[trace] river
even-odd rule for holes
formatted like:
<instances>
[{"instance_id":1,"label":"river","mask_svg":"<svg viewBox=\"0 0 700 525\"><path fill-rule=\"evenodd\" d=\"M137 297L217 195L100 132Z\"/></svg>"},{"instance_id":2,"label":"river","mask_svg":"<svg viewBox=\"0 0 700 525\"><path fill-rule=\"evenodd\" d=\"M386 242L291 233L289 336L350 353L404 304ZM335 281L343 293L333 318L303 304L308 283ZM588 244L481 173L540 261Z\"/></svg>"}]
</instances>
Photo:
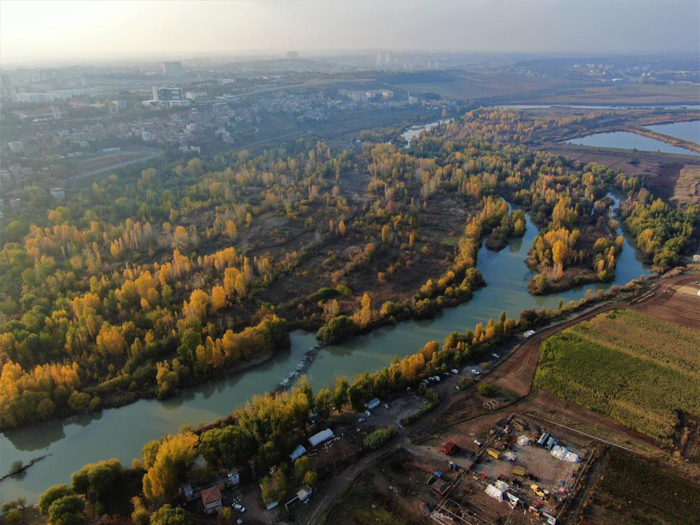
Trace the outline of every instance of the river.
<instances>
[{"instance_id":1,"label":"river","mask_svg":"<svg viewBox=\"0 0 700 525\"><path fill-rule=\"evenodd\" d=\"M306 351L316 343L314 334L295 330L291 335L292 348L278 353L271 360L229 378L214 380L190 389L169 400L141 400L126 406L6 432L0 435L0 473L7 472L12 462L19 459L25 462L44 454L52 455L30 468L24 477L8 479L0 484L0 502L22 496L33 502L48 486L69 481L69 475L88 463L116 457L129 466L145 442L179 430L184 425L210 421L226 415L255 395L270 391L294 370ZM517 317L522 310L534 307L556 308L558 302L580 299L588 289L596 290L624 284L641 275L648 275L649 271L637 258L628 238L619 258L614 283L579 287L556 295L533 297L528 293L527 284L532 275L524 262L537 230L526 213L527 229L523 238L511 240L501 252L493 252L481 246L477 264L488 286L476 292L471 302L445 310L436 319L406 322L376 330L344 344L327 346L308 369L307 375L315 389L328 384L337 376L343 374L351 378L362 371L373 372L389 364L394 357L413 353L430 340L442 341L451 331L464 331L505 311L509 317Z\"/></svg>"}]
</instances>

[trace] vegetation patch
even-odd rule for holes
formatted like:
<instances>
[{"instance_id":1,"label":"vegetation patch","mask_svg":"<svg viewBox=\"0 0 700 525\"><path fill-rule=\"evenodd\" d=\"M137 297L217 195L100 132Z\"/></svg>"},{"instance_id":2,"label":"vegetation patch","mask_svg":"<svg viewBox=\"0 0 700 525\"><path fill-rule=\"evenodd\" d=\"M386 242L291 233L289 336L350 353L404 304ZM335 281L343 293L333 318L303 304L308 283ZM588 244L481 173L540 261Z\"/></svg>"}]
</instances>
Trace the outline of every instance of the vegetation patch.
<instances>
[{"instance_id":1,"label":"vegetation patch","mask_svg":"<svg viewBox=\"0 0 700 525\"><path fill-rule=\"evenodd\" d=\"M610 416L627 426L667 444L671 444L671 438L677 425L679 411L700 416L700 355L696 352L700 345L700 331L683 327L628 310L614 310L569 328L549 338L542 343L540 366L535 379L536 386L584 407Z\"/></svg>"},{"instance_id":2,"label":"vegetation patch","mask_svg":"<svg viewBox=\"0 0 700 525\"><path fill-rule=\"evenodd\" d=\"M694 524L700 522L700 487L670 470L635 456L615 452L610 456L596 492L593 497L593 511L597 514L611 514L610 519L620 524Z\"/></svg>"}]
</instances>

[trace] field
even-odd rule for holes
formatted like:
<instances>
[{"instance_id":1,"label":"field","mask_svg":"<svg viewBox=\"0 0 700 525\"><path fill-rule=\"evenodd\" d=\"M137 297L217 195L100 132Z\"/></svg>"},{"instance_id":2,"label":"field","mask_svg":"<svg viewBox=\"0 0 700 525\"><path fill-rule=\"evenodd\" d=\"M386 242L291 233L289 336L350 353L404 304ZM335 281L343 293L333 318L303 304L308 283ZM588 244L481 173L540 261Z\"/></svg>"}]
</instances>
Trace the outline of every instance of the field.
<instances>
[{"instance_id":1,"label":"field","mask_svg":"<svg viewBox=\"0 0 700 525\"><path fill-rule=\"evenodd\" d=\"M652 462L619 452L613 452L607 460L602 473L586 507L581 523L601 525L609 524L694 524L700 522L700 487L672 471Z\"/></svg>"},{"instance_id":2,"label":"field","mask_svg":"<svg viewBox=\"0 0 700 525\"><path fill-rule=\"evenodd\" d=\"M388 525L399 523L406 525L418 525L425 522L418 512L417 503L414 508L409 506L411 487L399 487L389 484L392 472L397 469L404 471L404 463L394 457L392 461L384 462L362 473L360 477L341 497L334 501L326 517L324 523L328 525L363 525L367 524ZM382 474L388 467L390 474Z\"/></svg>"},{"instance_id":3,"label":"field","mask_svg":"<svg viewBox=\"0 0 700 525\"><path fill-rule=\"evenodd\" d=\"M677 181L672 199L681 203L700 203L700 168L696 166L689 166L683 168L680 172L679 177Z\"/></svg>"},{"instance_id":4,"label":"field","mask_svg":"<svg viewBox=\"0 0 700 525\"><path fill-rule=\"evenodd\" d=\"M541 360L535 381L536 386L591 410L603 413L631 428L667 444L671 444L681 414L700 415L700 391L696 388L700 381L700 356L696 353L700 345L700 331L676 325L631 310L614 310L569 328L543 341L541 349Z\"/></svg>"}]
</instances>

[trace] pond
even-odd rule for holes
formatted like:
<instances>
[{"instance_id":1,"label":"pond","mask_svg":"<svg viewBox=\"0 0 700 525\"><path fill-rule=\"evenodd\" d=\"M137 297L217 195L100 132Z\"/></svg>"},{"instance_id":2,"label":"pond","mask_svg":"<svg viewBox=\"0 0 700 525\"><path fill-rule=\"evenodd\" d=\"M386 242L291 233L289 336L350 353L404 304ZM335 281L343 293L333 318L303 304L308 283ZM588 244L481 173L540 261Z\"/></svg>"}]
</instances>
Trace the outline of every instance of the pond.
<instances>
[{"instance_id":1,"label":"pond","mask_svg":"<svg viewBox=\"0 0 700 525\"><path fill-rule=\"evenodd\" d=\"M567 141L567 143L578 145L610 148L627 149L635 149L645 151L658 151L668 153L699 155L698 153L654 139L628 132L612 132L608 133L599 133L573 139Z\"/></svg>"},{"instance_id":2,"label":"pond","mask_svg":"<svg viewBox=\"0 0 700 525\"><path fill-rule=\"evenodd\" d=\"M6 473L17 458L26 462L45 453L51 456L31 467L24 477L8 479L0 484L0 502L22 496L33 502L50 485L69 482L70 475L86 464L115 457L127 466L138 456L144 443L180 429L184 425L210 421L228 414L255 395L272 390L294 370L306 351L316 343L315 334L296 331L291 334L292 348L279 353L269 361L229 378L214 380L187 390L168 400L144 400L119 408L105 410L99 413L35 425L0 435L0 472ZM306 373L315 389L327 385L338 375L352 377L361 372L374 372L388 365L394 357L412 354L430 340L442 341L452 331L465 331L505 311L508 317L517 317L522 310L534 307L556 308L560 299L565 302L582 298L588 289L597 290L623 284L650 272L638 259L627 237L613 283L588 285L554 295L534 297L529 294L527 284L532 275L525 263L528 250L538 231L526 213L527 229L523 238L511 240L501 252L491 252L483 246L478 253L478 266L488 286L476 292L471 302L445 310L436 319L404 322L394 326L382 328L343 344L325 347ZM617 206L620 201L611 194Z\"/></svg>"},{"instance_id":3,"label":"pond","mask_svg":"<svg viewBox=\"0 0 700 525\"><path fill-rule=\"evenodd\" d=\"M700 145L700 120L697 120L691 121L646 126L647 129L663 134L694 142Z\"/></svg>"}]
</instances>

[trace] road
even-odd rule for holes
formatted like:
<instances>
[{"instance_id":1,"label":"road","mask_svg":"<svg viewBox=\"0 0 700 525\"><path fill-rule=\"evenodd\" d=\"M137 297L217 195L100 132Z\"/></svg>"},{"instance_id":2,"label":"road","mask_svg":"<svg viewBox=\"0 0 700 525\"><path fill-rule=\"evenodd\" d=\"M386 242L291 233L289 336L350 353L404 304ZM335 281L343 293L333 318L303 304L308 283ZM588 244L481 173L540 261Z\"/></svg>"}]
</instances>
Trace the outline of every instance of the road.
<instances>
[{"instance_id":1,"label":"road","mask_svg":"<svg viewBox=\"0 0 700 525\"><path fill-rule=\"evenodd\" d=\"M70 177L69 180L74 180L88 177L102 173L126 167L132 165L145 162L152 159L160 156L164 153L162 150L154 148L147 149L149 153L146 157L141 157L127 161L116 163L106 167L93 170Z\"/></svg>"},{"instance_id":2,"label":"road","mask_svg":"<svg viewBox=\"0 0 700 525\"><path fill-rule=\"evenodd\" d=\"M527 392L511 403L502 405L495 410L467 417L445 426L440 426L440 433L450 427L508 410L530 397L534 391L534 377L539 360L540 343L546 338L577 323L591 318L603 312L616 308L629 307L629 302L616 300L612 302L594 307L563 321L548 327L530 338L516 345L488 375L490 379L507 381L508 377L515 376L517 382L527 381ZM310 524L321 524L333 501L342 494L362 471L368 468L381 457L392 453L401 447L413 443L415 438L421 436L425 430L432 430L439 419L454 404L445 400L432 411L422 417L413 427L400 428L396 437L386 447L365 456L351 466L333 480L328 489L315 503L315 508L309 519ZM655 297L662 288L655 284L652 289L636 299L642 299L635 306ZM473 394L479 382L474 382L470 387L461 391L460 398ZM447 393L453 389L452 381L444 381L439 388ZM685 277L677 276L664 281L665 287ZM621 448L625 448L613 443L588 435L598 441Z\"/></svg>"}]
</instances>

